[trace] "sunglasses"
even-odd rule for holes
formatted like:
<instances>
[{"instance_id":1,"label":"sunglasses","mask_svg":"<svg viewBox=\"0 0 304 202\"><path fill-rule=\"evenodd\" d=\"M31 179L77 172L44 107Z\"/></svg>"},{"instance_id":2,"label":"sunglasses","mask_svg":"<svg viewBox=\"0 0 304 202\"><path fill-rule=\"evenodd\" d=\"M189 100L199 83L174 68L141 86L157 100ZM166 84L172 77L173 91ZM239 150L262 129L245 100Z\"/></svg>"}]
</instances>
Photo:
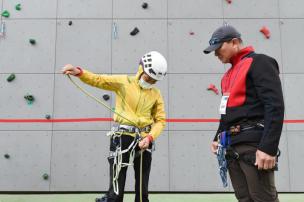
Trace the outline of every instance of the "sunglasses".
<instances>
[{"instance_id":1,"label":"sunglasses","mask_svg":"<svg viewBox=\"0 0 304 202\"><path fill-rule=\"evenodd\" d=\"M220 39L216 38L212 38L209 40L209 44L210 46L213 45L218 44L223 42L227 42L235 38Z\"/></svg>"}]
</instances>

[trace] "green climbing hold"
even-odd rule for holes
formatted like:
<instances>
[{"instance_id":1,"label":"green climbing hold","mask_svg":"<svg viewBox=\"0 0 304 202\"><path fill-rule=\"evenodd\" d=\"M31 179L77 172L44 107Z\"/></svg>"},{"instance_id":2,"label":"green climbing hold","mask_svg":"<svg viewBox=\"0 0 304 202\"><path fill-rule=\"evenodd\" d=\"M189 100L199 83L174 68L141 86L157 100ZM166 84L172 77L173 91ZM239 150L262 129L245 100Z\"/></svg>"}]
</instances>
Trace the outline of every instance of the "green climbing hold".
<instances>
[{"instance_id":1,"label":"green climbing hold","mask_svg":"<svg viewBox=\"0 0 304 202\"><path fill-rule=\"evenodd\" d=\"M30 44L35 45L36 44L36 40L34 39L29 39Z\"/></svg>"},{"instance_id":2,"label":"green climbing hold","mask_svg":"<svg viewBox=\"0 0 304 202\"><path fill-rule=\"evenodd\" d=\"M7 79L8 82L12 82L16 77L15 74L10 74L10 75Z\"/></svg>"},{"instance_id":3,"label":"green climbing hold","mask_svg":"<svg viewBox=\"0 0 304 202\"><path fill-rule=\"evenodd\" d=\"M28 94L24 96L24 98L27 102L28 105L31 105L34 101L35 99L33 95Z\"/></svg>"},{"instance_id":4,"label":"green climbing hold","mask_svg":"<svg viewBox=\"0 0 304 202\"><path fill-rule=\"evenodd\" d=\"M8 158L9 160L10 156L9 154L5 154L4 156L7 160Z\"/></svg>"},{"instance_id":5,"label":"green climbing hold","mask_svg":"<svg viewBox=\"0 0 304 202\"><path fill-rule=\"evenodd\" d=\"M49 175L46 173L44 173L42 177L43 177L44 180L48 180L49 179Z\"/></svg>"},{"instance_id":6,"label":"green climbing hold","mask_svg":"<svg viewBox=\"0 0 304 202\"><path fill-rule=\"evenodd\" d=\"M21 4L20 3L16 5L15 8L16 10L20 11L21 9Z\"/></svg>"},{"instance_id":7,"label":"green climbing hold","mask_svg":"<svg viewBox=\"0 0 304 202\"><path fill-rule=\"evenodd\" d=\"M6 10L4 10L1 15L4 17L8 18L10 15L10 13Z\"/></svg>"}]
</instances>

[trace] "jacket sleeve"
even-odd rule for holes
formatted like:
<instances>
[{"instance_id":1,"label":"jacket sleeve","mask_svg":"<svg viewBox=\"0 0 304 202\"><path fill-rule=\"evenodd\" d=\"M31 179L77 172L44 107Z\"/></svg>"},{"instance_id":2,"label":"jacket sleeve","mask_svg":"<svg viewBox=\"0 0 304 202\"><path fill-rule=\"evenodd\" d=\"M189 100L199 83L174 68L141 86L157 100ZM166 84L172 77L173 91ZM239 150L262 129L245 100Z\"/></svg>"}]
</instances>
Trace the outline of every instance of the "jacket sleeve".
<instances>
[{"instance_id":1,"label":"jacket sleeve","mask_svg":"<svg viewBox=\"0 0 304 202\"><path fill-rule=\"evenodd\" d=\"M261 55L254 59L250 70L251 72L250 74L256 90L258 98L260 99L264 106L264 128L263 135L258 146L258 149L272 156L276 156L277 152L282 129L284 117L284 104L281 83L279 76L279 69L278 64L275 59L264 55Z\"/></svg>"},{"instance_id":2,"label":"jacket sleeve","mask_svg":"<svg viewBox=\"0 0 304 202\"><path fill-rule=\"evenodd\" d=\"M159 96L154 105L152 109L152 116L154 120L154 124L152 126L150 133L152 136L154 141L159 135L160 135L164 128L166 123L166 116L164 106L164 102L162 97L160 93L159 92Z\"/></svg>"},{"instance_id":3,"label":"jacket sleeve","mask_svg":"<svg viewBox=\"0 0 304 202\"><path fill-rule=\"evenodd\" d=\"M126 78L126 76L122 75L109 75L99 74L95 74L86 70L81 70L83 71L82 73L79 77L81 81L89 85L106 90L112 91L116 91L120 89L123 84L123 82Z\"/></svg>"},{"instance_id":4,"label":"jacket sleeve","mask_svg":"<svg viewBox=\"0 0 304 202\"><path fill-rule=\"evenodd\" d=\"M218 134L222 132L223 132L223 123L220 119L220 121L217 132L216 133L214 137L213 141L218 141Z\"/></svg>"}]
</instances>

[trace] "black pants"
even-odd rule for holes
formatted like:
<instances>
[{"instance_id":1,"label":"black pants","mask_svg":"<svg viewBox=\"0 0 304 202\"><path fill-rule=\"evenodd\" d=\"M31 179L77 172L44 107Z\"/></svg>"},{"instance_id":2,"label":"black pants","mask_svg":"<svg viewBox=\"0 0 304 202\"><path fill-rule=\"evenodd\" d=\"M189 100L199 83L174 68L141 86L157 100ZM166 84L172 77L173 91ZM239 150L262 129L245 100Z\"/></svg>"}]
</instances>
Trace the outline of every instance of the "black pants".
<instances>
[{"instance_id":1,"label":"black pants","mask_svg":"<svg viewBox=\"0 0 304 202\"><path fill-rule=\"evenodd\" d=\"M127 171L127 167L122 167L120 171L118 179L119 191L119 195L115 195L113 188L113 181L112 183L113 175L113 164L114 160L113 157L109 157L110 171L110 183L108 193L106 194L107 202L123 202L124 191L126 179ZM151 166L152 157L151 152L147 151L143 151L142 172L142 202L149 202L148 195L148 189L149 177ZM137 155L141 152L138 146L134 149L136 150L136 155L134 159L135 185L135 192L136 194L135 198L135 202L140 202L140 155ZM126 135L122 135L121 138L122 150L126 149L133 142L134 138L130 136ZM110 151L115 151L115 150L119 140L113 140L111 137L110 147ZM122 160L125 163L129 162L130 153L123 153ZM150 144L149 148L150 150L152 146Z\"/></svg>"},{"instance_id":2,"label":"black pants","mask_svg":"<svg viewBox=\"0 0 304 202\"><path fill-rule=\"evenodd\" d=\"M274 178L274 170L258 170L257 167L248 164L248 163L241 160L233 160L229 162L228 167L229 173L233 187L235 191L235 195L239 202L279 202L278 196L275 185ZM241 155L245 153L254 152L258 149L254 146L250 145L241 144L233 146L231 148Z\"/></svg>"}]
</instances>

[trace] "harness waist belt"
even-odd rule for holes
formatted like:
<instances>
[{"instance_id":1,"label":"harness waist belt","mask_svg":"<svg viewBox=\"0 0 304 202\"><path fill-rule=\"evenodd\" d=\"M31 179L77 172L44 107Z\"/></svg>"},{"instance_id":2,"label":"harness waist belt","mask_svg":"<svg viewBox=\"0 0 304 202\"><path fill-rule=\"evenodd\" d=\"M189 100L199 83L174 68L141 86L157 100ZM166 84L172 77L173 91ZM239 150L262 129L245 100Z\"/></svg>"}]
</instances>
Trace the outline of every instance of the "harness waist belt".
<instances>
[{"instance_id":1,"label":"harness waist belt","mask_svg":"<svg viewBox=\"0 0 304 202\"><path fill-rule=\"evenodd\" d=\"M249 130L258 129L264 129L264 120L260 120L260 121L244 123L234 125L229 128L230 133L233 135L235 135L241 132Z\"/></svg>"},{"instance_id":2,"label":"harness waist belt","mask_svg":"<svg viewBox=\"0 0 304 202\"><path fill-rule=\"evenodd\" d=\"M147 127L141 128L141 129L135 126L125 125L121 124L113 127L116 129L114 130L122 132L135 133L139 133L144 132L149 133L151 130L151 125L145 126Z\"/></svg>"}]
</instances>

